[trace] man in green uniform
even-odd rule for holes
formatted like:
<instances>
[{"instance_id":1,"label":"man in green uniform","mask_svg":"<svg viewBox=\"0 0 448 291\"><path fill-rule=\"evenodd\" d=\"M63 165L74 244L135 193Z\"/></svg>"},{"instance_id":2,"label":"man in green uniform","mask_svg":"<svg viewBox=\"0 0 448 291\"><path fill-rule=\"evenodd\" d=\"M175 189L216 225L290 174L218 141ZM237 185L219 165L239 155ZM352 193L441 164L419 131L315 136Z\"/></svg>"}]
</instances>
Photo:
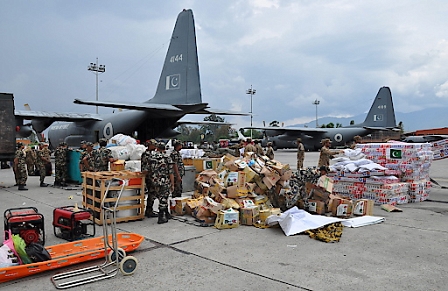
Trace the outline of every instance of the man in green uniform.
<instances>
[{"instance_id":1,"label":"man in green uniform","mask_svg":"<svg viewBox=\"0 0 448 291\"><path fill-rule=\"evenodd\" d=\"M18 190L29 190L25 187L27 179L26 156L23 143L19 142L18 144L17 142L17 149L15 153L14 164L14 168L16 176L16 182L18 186Z\"/></svg>"},{"instance_id":2,"label":"man in green uniform","mask_svg":"<svg viewBox=\"0 0 448 291\"><path fill-rule=\"evenodd\" d=\"M48 144L41 142L39 145L39 149L37 152L37 167L39 171L40 179L40 187L47 187L48 185L47 183L43 183L46 175L46 165L51 162L50 159L50 152L48 148Z\"/></svg>"},{"instance_id":3,"label":"man in green uniform","mask_svg":"<svg viewBox=\"0 0 448 291\"><path fill-rule=\"evenodd\" d=\"M156 198L156 192L154 184L152 182L152 177L153 175L151 167L151 157L152 153L156 151L157 143L156 139L151 139L146 142L147 149L141 156L141 170L145 175L145 182L148 193L146 203L145 216L149 218L159 216L153 212L154 199Z\"/></svg>"},{"instance_id":4,"label":"man in green uniform","mask_svg":"<svg viewBox=\"0 0 448 291\"><path fill-rule=\"evenodd\" d=\"M174 180L174 191L172 192L172 196L173 198L182 196L183 189L182 186L182 178L185 174L185 169L180 151L182 149L182 145L181 141L177 140L173 142L174 149L171 154L171 159L173 160Z\"/></svg>"},{"instance_id":5,"label":"man in green uniform","mask_svg":"<svg viewBox=\"0 0 448 291\"><path fill-rule=\"evenodd\" d=\"M152 152L151 156L150 167L150 171L152 174L151 179L154 186L156 190L156 194L159 202L158 224L166 223L171 216L168 209L168 199L169 195L174 189L173 161L169 155L165 151L165 143L159 142L157 151Z\"/></svg>"}]
</instances>

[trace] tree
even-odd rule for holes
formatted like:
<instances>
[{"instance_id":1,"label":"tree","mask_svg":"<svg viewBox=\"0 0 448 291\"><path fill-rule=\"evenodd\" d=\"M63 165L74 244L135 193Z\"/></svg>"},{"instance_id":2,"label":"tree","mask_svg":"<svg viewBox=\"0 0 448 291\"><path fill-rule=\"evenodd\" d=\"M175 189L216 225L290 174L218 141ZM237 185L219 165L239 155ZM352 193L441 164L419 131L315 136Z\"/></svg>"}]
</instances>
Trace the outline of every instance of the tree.
<instances>
[{"instance_id":1,"label":"tree","mask_svg":"<svg viewBox=\"0 0 448 291\"><path fill-rule=\"evenodd\" d=\"M350 125L354 125L355 123L354 119L353 121L352 119L350 122Z\"/></svg>"},{"instance_id":2,"label":"tree","mask_svg":"<svg viewBox=\"0 0 448 291\"><path fill-rule=\"evenodd\" d=\"M201 130L205 137L204 140L209 142L214 141L218 141L219 138L223 135L228 137L229 131L229 126L227 125L221 125L209 124L205 124L201 126ZM225 119L215 114L211 114L211 115L204 117L204 121L218 122L223 123L225 122ZM224 129L220 128L224 126L225 127Z\"/></svg>"},{"instance_id":3,"label":"tree","mask_svg":"<svg viewBox=\"0 0 448 291\"><path fill-rule=\"evenodd\" d=\"M342 124L340 123L336 123L336 128L341 128L342 126Z\"/></svg>"}]
</instances>

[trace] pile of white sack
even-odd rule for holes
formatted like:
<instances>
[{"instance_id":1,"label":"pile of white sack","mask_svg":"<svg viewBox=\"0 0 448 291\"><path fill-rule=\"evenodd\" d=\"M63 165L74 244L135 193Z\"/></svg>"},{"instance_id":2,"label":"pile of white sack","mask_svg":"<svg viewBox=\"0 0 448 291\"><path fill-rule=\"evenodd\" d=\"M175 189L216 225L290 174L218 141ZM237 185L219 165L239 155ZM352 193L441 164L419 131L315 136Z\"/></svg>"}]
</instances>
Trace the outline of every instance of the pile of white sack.
<instances>
[{"instance_id":1,"label":"pile of white sack","mask_svg":"<svg viewBox=\"0 0 448 291\"><path fill-rule=\"evenodd\" d=\"M114 158L120 160L126 160L125 169L132 171L137 172L141 171L141 157L142 153L146 151L147 147L143 145L137 143L135 139L129 136L121 134L117 134L110 139L108 143L107 148L111 150L111 153Z\"/></svg>"}]
</instances>

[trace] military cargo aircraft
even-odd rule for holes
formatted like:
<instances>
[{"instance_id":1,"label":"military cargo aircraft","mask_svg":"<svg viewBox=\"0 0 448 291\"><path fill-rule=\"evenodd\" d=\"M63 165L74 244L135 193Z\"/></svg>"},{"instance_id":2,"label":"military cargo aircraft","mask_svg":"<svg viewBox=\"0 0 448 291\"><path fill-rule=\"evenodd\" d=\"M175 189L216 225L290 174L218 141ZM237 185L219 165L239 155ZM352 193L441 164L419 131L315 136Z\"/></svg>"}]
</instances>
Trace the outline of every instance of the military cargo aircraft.
<instances>
[{"instance_id":1,"label":"military cargo aircraft","mask_svg":"<svg viewBox=\"0 0 448 291\"><path fill-rule=\"evenodd\" d=\"M321 148L321 140L328 137L332 142L332 146L340 146L349 145L355 136L365 136L377 130L397 130L395 116L390 88L386 87L381 87L363 123L339 128L316 128L294 127L244 127L247 129L260 129L264 131L266 137L263 141L263 147L268 141L272 142L274 150L284 148L293 148L297 147L296 138L301 138L306 150L316 150Z\"/></svg>"},{"instance_id":2,"label":"military cargo aircraft","mask_svg":"<svg viewBox=\"0 0 448 291\"><path fill-rule=\"evenodd\" d=\"M167 138L179 134L173 129L182 123L193 123L191 122L178 122L181 118L188 114L248 115L234 112L210 109L207 104L202 101L194 19L192 10L183 10L178 16L172 35L155 95L152 99L142 103L118 102L86 101L75 99L74 103L79 104L128 109L107 115L67 113L57 113L28 111L15 111L18 135L26 135L30 129L29 125L23 125L23 120L31 120L32 127L36 132L41 132L48 128L48 139L52 148L56 147L60 142L64 141L70 146L78 146L82 140L95 142L102 138L110 138L119 133L131 135L137 132L137 136L141 140L160 137ZM224 124L212 122L192 122L199 124Z\"/></svg>"}]
</instances>

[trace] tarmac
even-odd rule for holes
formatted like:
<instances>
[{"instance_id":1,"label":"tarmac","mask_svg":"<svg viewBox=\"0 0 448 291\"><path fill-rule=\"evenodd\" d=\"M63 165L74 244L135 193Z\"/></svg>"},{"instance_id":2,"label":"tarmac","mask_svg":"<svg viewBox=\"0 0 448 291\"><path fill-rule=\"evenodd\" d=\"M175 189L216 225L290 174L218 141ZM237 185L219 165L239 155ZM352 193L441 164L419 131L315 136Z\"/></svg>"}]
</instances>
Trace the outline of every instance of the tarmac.
<instances>
[{"instance_id":1,"label":"tarmac","mask_svg":"<svg viewBox=\"0 0 448 291\"><path fill-rule=\"evenodd\" d=\"M231 229L219 230L213 227L200 227L177 220L170 220L167 224L157 225L157 218L153 218L118 224L118 232L134 232L144 236L145 240L132 255L138 259L139 264L135 273L129 277L119 273L113 278L72 288L71 290L269 290L448 290L448 278L445 273L448 265L448 173L448 158L431 163L430 177L440 184L432 187L428 201L402 205L403 212L387 212L375 206L373 215L385 217L384 223L357 228L344 228L341 240L337 243L326 243L312 239L305 235L285 236L280 228L259 229L249 225ZM0 173L0 213L10 208L23 207L36 207L45 217L46 246L67 242L54 236L52 222L54 208L82 203L81 188L75 187L70 190L51 187L39 188L39 177L29 177L27 183L28 191L18 191L14 184L12 169L2 169ZM55 270L0 284L0 290L56 290L50 279L53 274L72 269L101 264L102 259L83 264ZM288 163L295 169L297 153L293 150L277 150L274 157L282 163ZM305 167L317 165L318 152L305 153ZM102 228L97 226L97 236L102 236ZM53 183L53 177L46 177L46 183Z\"/></svg>"}]
</instances>

